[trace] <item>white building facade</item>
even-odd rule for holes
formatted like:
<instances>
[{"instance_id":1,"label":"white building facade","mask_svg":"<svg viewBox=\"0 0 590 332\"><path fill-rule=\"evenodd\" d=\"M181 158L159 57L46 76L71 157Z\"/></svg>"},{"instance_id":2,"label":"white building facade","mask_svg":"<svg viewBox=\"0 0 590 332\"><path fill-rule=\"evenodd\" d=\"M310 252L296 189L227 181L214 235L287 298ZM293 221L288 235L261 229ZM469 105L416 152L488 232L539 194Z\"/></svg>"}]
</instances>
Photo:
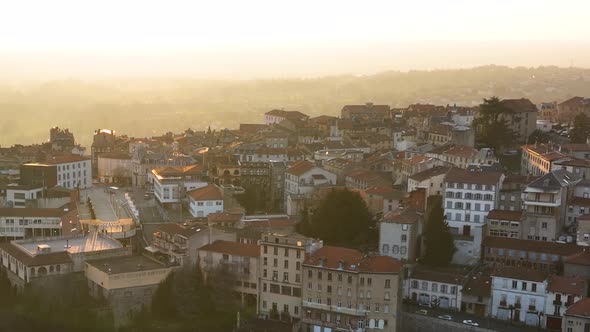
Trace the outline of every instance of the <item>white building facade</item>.
<instances>
[{"instance_id":1,"label":"white building facade","mask_svg":"<svg viewBox=\"0 0 590 332\"><path fill-rule=\"evenodd\" d=\"M91 159L89 158L76 155L69 156L60 156L49 160L46 164L56 165L57 169L57 185L69 189L86 189L92 187L92 170Z\"/></svg>"}]
</instances>

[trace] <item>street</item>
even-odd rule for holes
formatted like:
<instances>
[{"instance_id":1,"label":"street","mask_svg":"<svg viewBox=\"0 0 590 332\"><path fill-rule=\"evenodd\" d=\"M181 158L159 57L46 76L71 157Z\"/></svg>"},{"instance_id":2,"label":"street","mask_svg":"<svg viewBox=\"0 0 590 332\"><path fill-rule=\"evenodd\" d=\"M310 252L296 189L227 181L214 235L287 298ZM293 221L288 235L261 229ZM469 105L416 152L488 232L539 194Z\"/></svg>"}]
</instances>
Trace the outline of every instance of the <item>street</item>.
<instances>
[{"instance_id":1,"label":"street","mask_svg":"<svg viewBox=\"0 0 590 332\"><path fill-rule=\"evenodd\" d=\"M510 324L509 322L490 318L484 318L458 311L443 309L436 309L410 304L402 304L402 310L407 312L414 313L420 310L427 310L427 316L436 318L442 315L449 315L452 317L452 321L461 323L465 320L471 320L479 324L479 327L497 331L515 332L524 331L540 331L541 329L516 323Z\"/></svg>"}]
</instances>

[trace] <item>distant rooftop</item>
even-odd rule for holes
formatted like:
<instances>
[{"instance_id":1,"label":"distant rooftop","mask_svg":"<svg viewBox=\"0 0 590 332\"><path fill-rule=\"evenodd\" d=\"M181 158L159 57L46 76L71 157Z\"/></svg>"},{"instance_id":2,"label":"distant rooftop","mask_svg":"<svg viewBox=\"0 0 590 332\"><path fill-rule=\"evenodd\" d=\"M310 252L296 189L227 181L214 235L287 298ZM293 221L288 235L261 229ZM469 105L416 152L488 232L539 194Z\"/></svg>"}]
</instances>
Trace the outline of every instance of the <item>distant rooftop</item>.
<instances>
[{"instance_id":1,"label":"distant rooftop","mask_svg":"<svg viewBox=\"0 0 590 332\"><path fill-rule=\"evenodd\" d=\"M14 241L13 244L18 247L31 256L39 255L38 250L38 245L46 245L50 247L51 253L63 252L67 252L72 254L88 252L115 249L122 248L122 245L117 241L104 236L98 235L94 244L90 235L87 235L82 237L69 237L53 238L45 240L38 240L34 241L30 240L18 241Z\"/></svg>"},{"instance_id":2,"label":"distant rooftop","mask_svg":"<svg viewBox=\"0 0 590 332\"><path fill-rule=\"evenodd\" d=\"M167 268L165 265L154 260L140 255L128 256L107 258L107 259L94 260L86 263L105 273L112 274L120 274L125 273L163 269Z\"/></svg>"}]
</instances>

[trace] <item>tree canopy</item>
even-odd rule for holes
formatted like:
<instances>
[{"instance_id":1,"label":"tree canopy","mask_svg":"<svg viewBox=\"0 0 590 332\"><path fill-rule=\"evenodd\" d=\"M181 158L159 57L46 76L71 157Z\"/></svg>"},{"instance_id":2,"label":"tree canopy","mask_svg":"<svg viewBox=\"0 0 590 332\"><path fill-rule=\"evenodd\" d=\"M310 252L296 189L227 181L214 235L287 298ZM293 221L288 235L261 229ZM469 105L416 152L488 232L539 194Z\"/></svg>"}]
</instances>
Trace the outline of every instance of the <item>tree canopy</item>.
<instances>
[{"instance_id":1,"label":"tree canopy","mask_svg":"<svg viewBox=\"0 0 590 332\"><path fill-rule=\"evenodd\" d=\"M586 143L587 138L590 134L590 118L584 113L579 113L574 119L574 127L570 133L570 139L571 143Z\"/></svg>"},{"instance_id":2,"label":"tree canopy","mask_svg":"<svg viewBox=\"0 0 590 332\"><path fill-rule=\"evenodd\" d=\"M305 210L301 224L298 228L304 234L322 239L325 243L334 245L367 244L371 236L370 228L374 225L374 221L364 201L357 192L353 192L348 190L334 190L328 193L312 216L310 222Z\"/></svg>"},{"instance_id":3,"label":"tree canopy","mask_svg":"<svg viewBox=\"0 0 590 332\"><path fill-rule=\"evenodd\" d=\"M493 97L484 100L483 104L480 105L480 110L478 115L475 120L474 118L473 125L476 130L476 140L479 145L492 148L496 151L501 151L502 149L513 145L517 135L510 127L507 117L512 111L503 105L498 97L493 96Z\"/></svg>"},{"instance_id":4,"label":"tree canopy","mask_svg":"<svg viewBox=\"0 0 590 332\"><path fill-rule=\"evenodd\" d=\"M445 266L450 263L456 250L452 236L447 222L444 215L444 210L442 206L442 199L436 197L429 212L426 226L424 231L425 245L425 254L422 260L424 264L432 266Z\"/></svg>"}]
</instances>

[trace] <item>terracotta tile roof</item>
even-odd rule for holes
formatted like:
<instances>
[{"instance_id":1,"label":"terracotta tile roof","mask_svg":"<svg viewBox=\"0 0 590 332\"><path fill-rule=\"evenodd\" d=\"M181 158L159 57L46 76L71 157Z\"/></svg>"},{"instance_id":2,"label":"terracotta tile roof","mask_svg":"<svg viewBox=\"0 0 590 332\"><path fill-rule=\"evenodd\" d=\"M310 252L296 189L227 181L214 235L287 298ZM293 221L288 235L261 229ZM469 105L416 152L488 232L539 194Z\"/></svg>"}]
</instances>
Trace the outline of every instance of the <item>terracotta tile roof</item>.
<instances>
[{"instance_id":1,"label":"terracotta tile roof","mask_svg":"<svg viewBox=\"0 0 590 332\"><path fill-rule=\"evenodd\" d=\"M492 273L492 277L498 277L515 279L522 280L527 280L539 282L545 281L548 276L548 272L540 271L513 266L500 266L495 269Z\"/></svg>"},{"instance_id":2,"label":"terracotta tile roof","mask_svg":"<svg viewBox=\"0 0 590 332\"><path fill-rule=\"evenodd\" d=\"M564 263L570 264L583 265L590 266L590 250L589 250L585 247L582 248L584 249L577 253L570 255L564 259Z\"/></svg>"},{"instance_id":3,"label":"terracotta tile roof","mask_svg":"<svg viewBox=\"0 0 590 332\"><path fill-rule=\"evenodd\" d=\"M17 247L9 242L2 242L0 245L0 249L12 256L20 262L27 266L39 266L43 265L64 264L73 263L73 262L66 251L44 254L39 254L32 256Z\"/></svg>"},{"instance_id":4,"label":"terracotta tile roof","mask_svg":"<svg viewBox=\"0 0 590 332\"><path fill-rule=\"evenodd\" d=\"M577 152L590 151L590 144L584 143L566 143L560 145L562 149L568 152Z\"/></svg>"},{"instance_id":5,"label":"terracotta tile roof","mask_svg":"<svg viewBox=\"0 0 590 332\"><path fill-rule=\"evenodd\" d=\"M487 216L488 219L502 220L515 221L522 221L523 217L523 211L522 210L516 211L504 210L494 209L489 212Z\"/></svg>"},{"instance_id":6,"label":"terracotta tile roof","mask_svg":"<svg viewBox=\"0 0 590 332\"><path fill-rule=\"evenodd\" d=\"M298 111L288 111L275 109L265 113L265 115L269 115L273 116L282 117L286 119L300 119L304 118L304 119L308 118L308 116Z\"/></svg>"},{"instance_id":7,"label":"terracotta tile roof","mask_svg":"<svg viewBox=\"0 0 590 332\"><path fill-rule=\"evenodd\" d=\"M537 145L534 144L530 145L524 145L520 148L539 155L543 159L547 161L554 161L560 159L567 158L571 158L566 154L562 153L558 151L553 150L553 148L547 144L539 144Z\"/></svg>"},{"instance_id":8,"label":"terracotta tile roof","mask_svg":"<svg viewBox=\"0 0 590 332\"><path fill-rule=\"evenodd\" d=\"M220 187L214 184L209 184L207 186L195 189L188 192L187 193L193 201L217 200L223 200L223 193Z\"/></svg>"},{"instance_id":9,"label":"terracotta tile roof","mask_svg":"<svg viewBox=\"0 0 590 332\"><path fill-rule=\"evenodd\" d=\"M377 273L400 273L402 265L400 261L388 256L367 256L357 250L342 247L324 246L311 255L304 261L304 265L317 267L321 267L329 269L339 269L341 263L342 270L354 272Z\"/></svg>"},{"instance_id":10,"label":"terracotta tile roof","mask_svg":"<svg viewBox=\"0 0 590 332\"><path fill-rule=\"evenodd\" d=\"M225 211L224 212L214 213L210 213L207 217L208 222L211 223L233 223L238 222L242 219L243 215L243 213L239 212L233 213Z\"/></svg>"},{"instance_id":11,"label":"terracotta tile roof","mask_svg":"<svg viewBox=\"0 0 590 332\"><path fill-rule=\"evenodd\" d=\"M54 165L57 164L69 163L90 160L90 159L91 158L78 155L60 155L58 156L54 156L45 161L46 164Z\"/></svg>"},{"instance_id":12,"label":"terracotta tile roof","mask_svg":"<svg viewBox=\"0 0 590 332\"><path fill-rule=\"evenodd\" d=\"M413 279L435 281L450 284L454 284L458 285L462 284L464 279L466 275L466 272L457 269L449 268L433 268L425 266L417 266L410 274L409 278Z\"/></svg>"},{"instance_id":13,"label":"terracotta tile roof","mask_svg":"<svg viewBox=\"0 0 590 332\"><path fill-rule=\"evenodd\" d=\"M452 168L447 174L445 178L445 182L458 183L478 184L485 185L497 185L500 181L502 174L497 172L468 171L456 168Z\"/></svg>"},{"instance_id":14,"label":"terracotta tile roof","mask_svg":"<svg viewBox=\"0 0 590 332\"><path fill-rule=\"evenodd\" d=\"M488 236L483 239L482 246L490 248L497 248L512 249L532 252L541 253L554 254L562 256L569 256L580 252L584 250L584 247L569 243L563 243L531 240L515 239L500 237Z\"/></svg>"},{"instance_id":15,"label":"terracotta tile roof","mask_svg":"<svg viewBox=\"0 0 590 332\"><path fill-rule=\"evenodd\" d=\"M118 159L126 160L131 159L131 156L129 154L120 152L110 152L106 153L103 153L98 156L98 158Z\"/></svg>"},{"instance_id":16,"label":"terracotta tile roof","mask_svg":"<svg viewBox=\"0 0 590 332\"><path fill-rule=\"evenodd\" d=\"M174 167L170 166L155 168L152 172L160 176L165 177L176 177L186 175L195 175L202 174L204 169L203 165L199 164L192 165L181 167Z\"/></svg>"},{"instance_id":17,"label":"terracotta tile roof","mask_svg":"<svg viewBox=\"0 0 590 332\"><path fill-rule=\"evenodd\" d=\"M520 98L522 99L504 99L499 102L505 107L516 113L527 112L538 112L537 106L530 101L531 100L524 98Z\"/></svg>"},{"instance_id":18,"label":"terracotta tile roof","mask_svg":"<svg viewBox=\"0 0 590 332\"><path fill-rule=\"evenodd\" d=\"M377 187L372 187L366 190L365 189L365 194L379 196L385 199L393 199L400 200L408 196L407 192L398 190L390 187L388 186L375 186Z\"/></svg>"},{"instance_id":19,"label":"terracotta tile roof","mask_svg":"<svg viewBox=\"0 0 590 332\"><path fill-rule=\"evenodd\" d=\"M342 110L343 111L348 111L352 113L368 113L366 112L375 113L385 113L385 114L389 113L390 109L389 105L376 105L372 104L366 105L367 104L363 105L345 105Z\"/></svg>"},{"instance_id":20,"label":"terracotta tile roof","mask_svg":"<svg viewBox=\"0 0 590 332\"><path fill-rule=\"evenodd\" d=\"M386 214L382 219L383 222L397 223L402 224L411 224L416 223L419 219L421 215L416 212L415 210L411 209L397 209Z\"/></svg>"},{"instance_id":21,"label":"terracotta tile roof","mask_svg":"<svg viewBox=\"0 0 590 332\"><path fill-rule=\"evenodd\" d=\"M585 288L585 280L579 277L567 277L555 275L551 275L549 279L548 290L555 293L559 293L575 295L582 296L586 294L584 294Z\"/></svg>"},{"instance_id":22,"label":"terracotta tile roof","mask_svg":"<svg viewBox=\"0 0 590 332\"><path fill-rule=\"evenodd\" d=\"M263 124L240 124L239 126L239 130L243 132L248 133L254 134L261 131L265 130L267 127L267 125Z\"/></svg>"},{"instance_id":23,"label":"terracotta tile roof","mask_svg":"<svg viewBox=\"0 0 590 332\"><path fill-rule=\"evenodd\" d=\"M571 158L557 161L553 164L557 165L572 166L586 167L590 167L590 160L575 158Z\"/></svg>"},{"instance_id":24,"label":"terracotta tile roof","mask_svg":"<svg viewBox=\"0 0 590 332\"><path fill-rule=\"evenodd\" d=\"M414 174L408 178L418 182L422 182L423 181L442 174L446 174L451 168L450 167L440 166L435 166L431 168Z\"/></svg>"},{"instance_id":25,"label":"terracotta tile roof","mask_svg":"<svg viewBox=\"0 0 590 332\"><path fill-rule=\"evenodd\" d=\"M569 200L568 205L577 206L590 206L590 198L577 197L573 197Z\"/></svg>"},{"instance_id":26,"label":"terracotta tile roof","mask_svg":"<svg viewBox=\"0 0 590 332\"><path fill-rule=\"evenodd\" d=\"M305 173L309 171L315 167L317 167L314 163L304 160L303 160L296 163L292 166L287 169L286 173L297 176L303 175Z\"/></svg>"},{"instance_id":27,"label":"terracotta tile roof","mask_svg":"<svg viewBox=\"0 0 590 332\"><path fill-rule=\"evenodd\" d=\"M570 306L570 307L566 309L565 315L581 316L580 317L590 318L590 298L584 298Z\"/></svg>"},{"instance_id":28,"label":"terracotta tile roof","mask_svg":"<svg viewBox=\"0 0 590 332\"><path fill-rule=\"evenodd\" d=\"M256 257L260 257L260 245L252 244L248 244L222 240L218 240L210 244L205 245L198 249L200 251L208 251L226 254L238 256Z\"/></svg>"},{"instance_id":29,"label":"terracotta tile roof","mask_svg":"<svg viewBox=\"0 0 590 332\"><path fill-rule=\"evenodd\" d=\"M68 212L58 208L0 208L0 216L5 217L60 217L68 213Z\"/></svg>"}]
</instances>

